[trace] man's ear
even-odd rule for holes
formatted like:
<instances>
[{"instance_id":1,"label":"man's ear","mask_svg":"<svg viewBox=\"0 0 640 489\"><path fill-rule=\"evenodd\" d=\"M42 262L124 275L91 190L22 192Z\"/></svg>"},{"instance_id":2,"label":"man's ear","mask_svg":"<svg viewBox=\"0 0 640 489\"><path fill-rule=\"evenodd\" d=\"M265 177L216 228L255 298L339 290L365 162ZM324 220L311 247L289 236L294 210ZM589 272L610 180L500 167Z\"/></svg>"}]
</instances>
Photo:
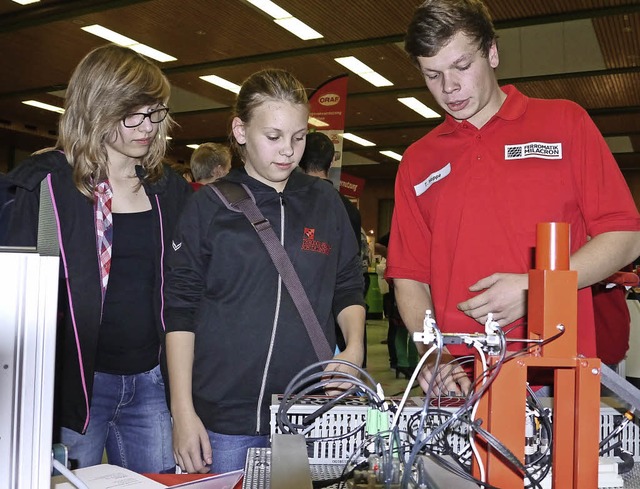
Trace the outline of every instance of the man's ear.
<instances>
[{"instance_id":1,"label":"man's ear","mask_svg":"<svg viewBox=\"0 0 640 489\"><path fill-rule=\"evenodd\" d=\"M246 140L245 131L245 126L243 121L239 117L235 117L232 121L232 132L238 144L245 144Z\"/></svg>"},{"instance_id":2,"label":"man's ear","mask_svg":"<svg viewBox=\"0 0 640 489\"><path fill-rule=\"evenodd\" d=\"M497 68L499 64L499 56L497 44L496 40L494 40L489 50L488 57L490 65L493 69Z\"/></svg>"}]
</instances>

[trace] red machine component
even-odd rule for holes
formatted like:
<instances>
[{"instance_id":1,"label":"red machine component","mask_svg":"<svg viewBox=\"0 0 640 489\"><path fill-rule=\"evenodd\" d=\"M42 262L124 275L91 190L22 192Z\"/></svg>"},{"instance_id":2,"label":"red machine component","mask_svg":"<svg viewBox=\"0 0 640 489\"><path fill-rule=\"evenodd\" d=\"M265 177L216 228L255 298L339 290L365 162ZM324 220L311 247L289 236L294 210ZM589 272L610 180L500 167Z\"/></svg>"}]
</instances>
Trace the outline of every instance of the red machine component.
<instances>
[{"instance_id":1,"label":"red machine component","mask_svg":"<svg viewBox=\"0 0 640 489\"><path fill-rule=\"evenodd\" d=\"M534 349L531 353L504 363L499 374L481 399L476 416L476 420L482 420L482 427L498 439L523 462L525 450L525 418L526 382L530 381L532 385L541 384L535 379L552 378L554 387L553 410L553 437L552 488L557 489L598 489L598 454L600 411L600 360L583 358L577 356L577 272L569 270L569 225L565 223L540 223L537 230L536 269L529 271L528 316L528 339L547 340L555 336L564 328L564 333L555 340ZM494 486L511 489L524 488L524 475L478 436L477 443L481 458L486 469L486 482ZM476 463L473 468L474 476L479 477L479 468ZM497 356L489 358L489 365L497 363ZM481 362L476 360L476 371L482 371Z\"/></svg>"}]
</instances>

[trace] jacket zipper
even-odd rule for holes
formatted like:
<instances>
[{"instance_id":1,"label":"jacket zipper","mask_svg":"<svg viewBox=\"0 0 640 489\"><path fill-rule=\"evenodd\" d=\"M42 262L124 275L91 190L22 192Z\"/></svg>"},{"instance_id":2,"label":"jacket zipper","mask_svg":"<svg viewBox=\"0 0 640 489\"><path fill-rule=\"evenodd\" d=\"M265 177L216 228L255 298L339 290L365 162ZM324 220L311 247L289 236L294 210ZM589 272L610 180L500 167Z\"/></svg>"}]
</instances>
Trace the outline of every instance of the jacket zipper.
<instances>
[{"instance_id":1,"label":"jacket zipper","mask_svg":"<svg viewBox=\"0 0 640 489\"><path fill-rule=\"evenodd\" d=\"M157 216L159 224L160 244L160 258L159 262L160 276L160 321L163 332L166 332L166 327L164 319L164 279L165 275L164 266L164 257L165 253L164 242L164 231L162 211L158 194L155 194L155 198L157 209ZM160 365L162 362L162 344L161 342L158 352L158 361ZM153 204L152 209L153 211Z\"/></svg>"},{"instance_id":2,"label":"jacket zipper","mask_svg":"<svg viewBox=\"0 0 640 489\"><path fill-rule=\"evenodd\" d=\"M262 377L259 395L256 408L256 433L260 433L261 419L261 407L265 394L267 377L273 351L277 329L281 301L282 287L282 278L278 274L277 295L276 306L268 352ZM285 226L284 203L284 198L282 193L279 193L281 210L280 217L280 242L284 248L284 232Z\"/></svg>"}]
</instances>

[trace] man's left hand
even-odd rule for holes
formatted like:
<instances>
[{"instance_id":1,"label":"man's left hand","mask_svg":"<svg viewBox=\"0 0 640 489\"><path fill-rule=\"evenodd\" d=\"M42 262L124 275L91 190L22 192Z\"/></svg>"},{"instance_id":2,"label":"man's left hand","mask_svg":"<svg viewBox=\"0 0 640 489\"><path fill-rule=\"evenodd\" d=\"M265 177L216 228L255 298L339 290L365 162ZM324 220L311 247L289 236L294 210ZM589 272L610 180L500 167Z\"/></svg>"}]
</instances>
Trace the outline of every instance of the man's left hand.
<instances>
[{"instance_id":1,"label":"man's left hand","mask_svg":"<svg viewBox=\"0 0 640 489\"><path fill-rule=\"evenodd\" d=\"M526 303L528 284L528 274L495 273L478 281L468 288L472 292L483 292L468 300L458 304L457 308L465 314L482 324L486 322L488 313L493 313L493 318L502 327L513 322L526 314Z\"/></svg>"}]
</instances>

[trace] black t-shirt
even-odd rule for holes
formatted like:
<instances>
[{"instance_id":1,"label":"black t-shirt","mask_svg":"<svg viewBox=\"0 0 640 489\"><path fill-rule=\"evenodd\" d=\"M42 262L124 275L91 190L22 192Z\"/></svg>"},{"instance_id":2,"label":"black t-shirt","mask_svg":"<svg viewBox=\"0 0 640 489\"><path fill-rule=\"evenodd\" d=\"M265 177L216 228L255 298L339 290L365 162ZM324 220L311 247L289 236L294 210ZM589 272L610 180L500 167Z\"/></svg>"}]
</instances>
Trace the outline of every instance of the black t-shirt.
<instances>
[{"instance_id":1,"label":"black t-shirt","mask_svg":"<svg viewBox=\"0 0 640 489\"><path fill-rule=\"evenodd\" d=\"M103 309L103 314L100 329L96 362L96 371L123 375L141 373L152 369L158 364L159 340L154 317L153 301L154 279L155 281L152 211L135 213L113 214L113 234L111 267Z\"/></svg>"}]
</instances>

